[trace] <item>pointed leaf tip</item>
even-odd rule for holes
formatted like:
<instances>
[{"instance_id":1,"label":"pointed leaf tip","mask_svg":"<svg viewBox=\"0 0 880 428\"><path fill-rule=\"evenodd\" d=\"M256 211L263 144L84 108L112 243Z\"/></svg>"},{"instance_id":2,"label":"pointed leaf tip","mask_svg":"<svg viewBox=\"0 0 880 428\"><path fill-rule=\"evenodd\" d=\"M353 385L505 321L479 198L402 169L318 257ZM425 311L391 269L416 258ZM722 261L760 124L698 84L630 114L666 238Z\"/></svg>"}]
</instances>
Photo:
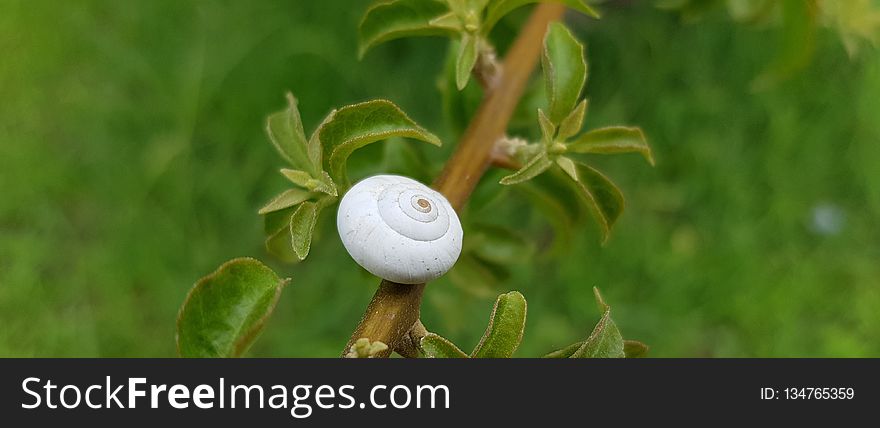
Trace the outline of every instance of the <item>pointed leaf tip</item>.
<instances>
[{"instance_id":1,"label":"pointed leaf tip","mask_svg":"<svg viewBox=\"0 0 880 428\"><path fill-rule=\"evenodd\" d=\"M299 189L288 189L275 197L257 212L261 215L266 215L270 213L283 210L301 203L312 197L311 193L307 191Z\"/></svg>"},{"instance_id":2,"label":"pointed leaf tip","mask_svg":"<svg viewBox=\"0 0 880 428\"><path fill-rule=\"evenodd\" d=\"M520 183L531 179L539 175L548 169L553 163L545 152L541 152L524 165L521 169L514 173L504 177L500 180L500 184L505 185L511 185Z\"/></svg>"},{"instance_id":3,"label":"pointed leaf tip","mask_svg":"<svg viewBox=\"0 0 880 428\"><path fill-rule=\"evenodd\" d=\"M456 86L459 91L463 90L467 85L470 79L471 73L476 63L479 53L479 41L477 36L469 34L463 34L459 47L459 51L456 62Z\"/></svg>"},{"instance_id":4,"label":"pointed leaf tip","mask_svg":"<svg viewBox=\"0 0 880 428\"><path fill-rule=\"evenodd\" d=\"M288 106L285 110L271 114L266 120L266 131L270 141L282 157L297 169L305 170L312 174L318 174L320 161L314 158L321 151L306 137L303 128L296 98L289 91L286 95Z\"/></svg>"},{"instance_id":5,"label":"pointed leaf tip","mask_svg":"<svg viewBox=\"0 0 880 428\"><path fill-rule=\"evenodd\" d=\"M572 353L570 358L624 358L625 356L623 339L615 323L611 318L611 307L606 304L602 298L597 288L594 287L593 291L598 304L602 312L602 316L590 335L574 353Z\"/></svg>"}]
</instances>

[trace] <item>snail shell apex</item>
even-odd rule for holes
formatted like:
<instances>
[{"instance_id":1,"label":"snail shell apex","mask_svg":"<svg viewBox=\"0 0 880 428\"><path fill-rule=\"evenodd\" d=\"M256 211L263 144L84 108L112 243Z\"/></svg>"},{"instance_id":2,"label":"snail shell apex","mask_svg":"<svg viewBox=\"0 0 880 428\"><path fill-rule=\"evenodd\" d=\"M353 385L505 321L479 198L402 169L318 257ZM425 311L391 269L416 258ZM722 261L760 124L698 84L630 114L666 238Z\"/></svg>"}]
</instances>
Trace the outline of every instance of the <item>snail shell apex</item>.
<instances>
[{"instance_id":1,"label":"snail shell apex","mask_svg":"<svg viewBox=\"0 0 880 428\"><path fill-rule=\"evenodd\" d=\"M358 182L344 195L340 203L337 218L338 231L346 249L356 262L374 275L393 282L404 284L419 284L438 278L450 270L460 256L463 233L461 224L455 211L446 199L439 193L421 183L406 177L390 175L377 175Z\"/></svg>"}]
</instances>

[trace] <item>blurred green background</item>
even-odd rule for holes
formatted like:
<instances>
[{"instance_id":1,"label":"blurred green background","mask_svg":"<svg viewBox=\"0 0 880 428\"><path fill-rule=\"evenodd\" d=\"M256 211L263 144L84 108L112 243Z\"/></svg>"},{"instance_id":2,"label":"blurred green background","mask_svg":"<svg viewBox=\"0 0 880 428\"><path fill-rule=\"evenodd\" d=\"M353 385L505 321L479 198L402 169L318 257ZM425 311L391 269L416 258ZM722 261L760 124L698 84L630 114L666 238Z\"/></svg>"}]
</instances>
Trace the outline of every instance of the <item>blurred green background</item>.
<instances>
[{"instance_id":1,"label":"blurred green background","mask_svg":"<svg viewBox=\"0 0 880 428\"><path fill-rule=\"evenodd\" d=\"M438 168L457 137L443 116L437 81L445 59L446 41L414 38L381 46L358 62L356 26L369 1L340 0L69 2L1 0L0 5L0 356L173 356L175 315L191 284L229 258L247 255L266 261L282 275L294 278L251 356L337 356L378 284L348 258L335 235L334 220L325 218L308 261L286 266L265 254L259 207L286 184L277 171L283 164L263 134L264 116L284 107L283 93L291 89L298 97L308 133L332 107L378 97L390 99L447 143L445 149L419 148ZM707 9L695 19L642 2L614 2L600 22L569 14L569 23L587 44L590 67L588 128L612 124L639 125L646 131L659 164L653 170L635 156L596 160L622 188L629 204L609 243L603 247L592 225L577 228L571 247L560 258L534 257L512 267L512 275L498 284L461 287L444 278L429 285L423 307L425 325L470 350L484 330L495 294L517 288L529 301L528 325L519 356L536 356L586 337L598 317L590 287L600 286L625 337L648 342L653 356L772 357L799 356L880 356L880 60L871 48L849 56L836 30L819 29L812 61L780 84L753 91L753 80L780 57L780 27L736 24L724 6ZM498 207L465 213L516 226L529 239L546 240L547 221L515 195L504 193ZM385 147L355 155L366 170L383 170ZM529 11L521 10L497 31L501 46ZM486 178L479 192L497 193L497 173Z\"/></svg>"}]
</instances>

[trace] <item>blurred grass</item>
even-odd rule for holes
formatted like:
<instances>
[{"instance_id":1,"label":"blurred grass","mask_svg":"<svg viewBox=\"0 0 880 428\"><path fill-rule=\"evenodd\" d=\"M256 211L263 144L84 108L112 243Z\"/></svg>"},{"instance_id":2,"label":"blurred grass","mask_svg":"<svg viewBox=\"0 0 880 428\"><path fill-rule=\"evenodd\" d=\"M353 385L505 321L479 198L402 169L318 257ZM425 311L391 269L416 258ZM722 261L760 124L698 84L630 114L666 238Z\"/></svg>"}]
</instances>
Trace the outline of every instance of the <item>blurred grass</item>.
<instances>
[{"instance_id":1,"label":"blurred grass","mask_svg":"<svg viewBox=\"0 0 880 428\"><path fill-rule=\"evenodd\" d=\"M285 185L277 170L281 163L262 133L264 116L284 106L283 91L296 92L308 131L333 107L376 97L389 98L447 142L445 149L424 152L437 161L453 146L443 121L436 81L444 60L445 43L431 39L400 41L374 51L359 63L356 58L356 26L367 1L60 2L5 0L0 5L0 321L0 356L174 356L174 319L190 284L233 256L250 255L266 261L292 281L253 356L337 356L377 284L346 256L326 218L310 259L297 266L281 266L264 254L258 207ZM598 24L572 15L570 22L587 42L591 70L587 127L624 123L642 126L653 144L659 166L651 170L636 158L596 160L623 188L629 204L608 246L600 247L593 228L581 228L567 257L513 267L516 274L492 294L518 288L529 300L529 318L521 356L536 356L584 337L598 317L590 287L600 286L625 336L649 342L654 356L880 356L880 120L880 62L874 51L850 60L834 34L821 31L817 54L809 68L772 89L752 93L750 83L774 57L773 30L736 26L722 13L710 13L700 22L684 25L671 14L642 6L611 10ZM423 313L426 325L468 349L477 343L494 300L440 281L428 287ZM545 221L513 196L496 211L525 231L544 231ZM363 163L376 151L357 155Z\"/></svg>"}]
</instances>

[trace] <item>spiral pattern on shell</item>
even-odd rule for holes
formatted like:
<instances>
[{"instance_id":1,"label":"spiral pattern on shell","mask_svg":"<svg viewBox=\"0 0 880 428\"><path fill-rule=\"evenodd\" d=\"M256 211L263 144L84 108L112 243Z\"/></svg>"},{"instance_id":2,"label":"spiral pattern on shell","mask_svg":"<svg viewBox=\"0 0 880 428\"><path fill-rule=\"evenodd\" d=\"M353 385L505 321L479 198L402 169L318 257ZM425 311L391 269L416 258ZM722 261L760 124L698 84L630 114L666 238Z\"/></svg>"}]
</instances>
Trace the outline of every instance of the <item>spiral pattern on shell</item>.
<instances>
[{"instance_id":1,"label":"spiral pattern on shell","mask_svg":"<svg viewBox=\"0 0 880 428\"><path fill-rule=\"evenodd\" d=\"M387 280L404 284L424 283L442 276L452 267L460 255L463 233L457 214L447 200L438 192L410 178L391 175L377 175L360 181L345 194L340 203L337 219L338 231L345 247L357 263L373 274Z\"/></svg>"}]
</instances>

